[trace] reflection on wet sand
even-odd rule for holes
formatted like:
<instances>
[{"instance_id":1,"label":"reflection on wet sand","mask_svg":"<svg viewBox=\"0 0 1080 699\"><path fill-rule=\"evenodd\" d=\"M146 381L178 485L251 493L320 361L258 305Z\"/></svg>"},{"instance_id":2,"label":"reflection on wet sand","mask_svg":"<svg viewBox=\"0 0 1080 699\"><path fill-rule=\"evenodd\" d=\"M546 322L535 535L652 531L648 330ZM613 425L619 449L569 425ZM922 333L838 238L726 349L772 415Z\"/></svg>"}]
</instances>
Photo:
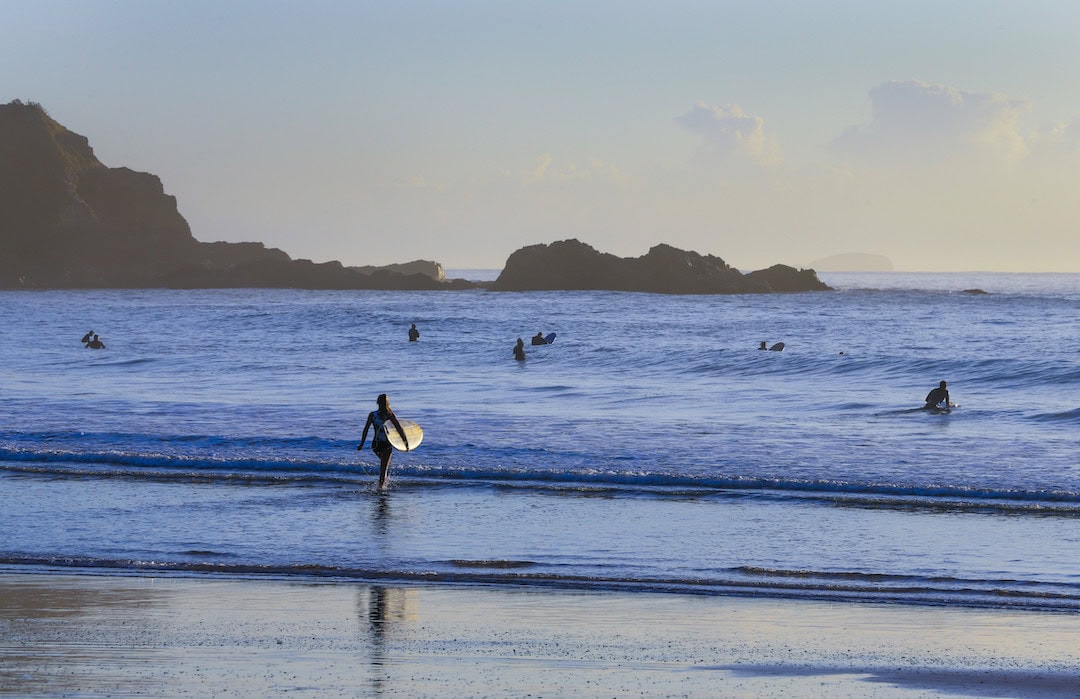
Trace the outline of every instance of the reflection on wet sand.
<instances>
[{"instance_id":1,"label":"reflection on wet sand","mask_svg":"<svg viewBox=\"0 0 1080 699\"><path fill-rule=\"evenodd\" d=\"M417 612L418 600L417 591L403 588L395 588L377 585L359 589L357 596L357 619L362 623L366 621L366 629L370 639L370 665L372 672L372 692L377 695L383 693L388 679L386 666L389 662L388 645L392 640L396 624L417 620L419 616Z\"/></svg>"},{"instance_id":2,"label":"reflection on wet sand","mask_svg":"<svg viewBox=\"0 0 1080 699\"><path fill-rule=\"evenodd\" d=\"M998 682L1013 696L1074 697L1080 669L1074 648L1080 622L1074 616L993 610L930 610L914 607L694 596L522 590L446 585L393 586L350 583L299 583L275 580L0 574L0 696L91 695L356 697L361 696L628 696L632 695L741 696L897 696L903 689L970 696Z\"/></svg>"}]
</instances>

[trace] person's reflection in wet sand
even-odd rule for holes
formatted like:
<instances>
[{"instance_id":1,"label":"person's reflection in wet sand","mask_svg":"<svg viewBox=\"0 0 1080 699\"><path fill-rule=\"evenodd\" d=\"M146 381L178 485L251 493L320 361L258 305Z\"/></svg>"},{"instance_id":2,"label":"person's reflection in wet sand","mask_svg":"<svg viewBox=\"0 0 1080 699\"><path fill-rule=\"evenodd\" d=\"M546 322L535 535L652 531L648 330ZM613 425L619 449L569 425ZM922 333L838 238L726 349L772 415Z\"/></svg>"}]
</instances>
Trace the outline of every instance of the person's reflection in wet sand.
<instances>
[{"instance_id":1,"label":"person's reflection in wet sand","mask_svg":"<svg viewBox=\"0 0 1080 699\"><path fill-rule=\"evenodd\" d=\"M358 620L362 622L366 620L366 630L370 640L371 648L369 662L371 672L372 695L380 695L384 693L385 685L389 680L388 671L391 661L388 646L395 624L407 621L410 617L410 606L415 602L410 590L402 588L392 588L379 585L371 585L365 590L361 589L357 596Z\"/></svg>"},{"instance_id":2,"label":"person's reflection in wet sand","mask_svg":"<svg viewBox=\"0 0 1080 699\"><path fill-rule=\"evenodd\" d=\"M369 588L367 615L374 649L373 658L376 664L381 664L387 626L390 621L388 614L388 589L382 586L374 585Z\"/></svg>"}]
</instances>

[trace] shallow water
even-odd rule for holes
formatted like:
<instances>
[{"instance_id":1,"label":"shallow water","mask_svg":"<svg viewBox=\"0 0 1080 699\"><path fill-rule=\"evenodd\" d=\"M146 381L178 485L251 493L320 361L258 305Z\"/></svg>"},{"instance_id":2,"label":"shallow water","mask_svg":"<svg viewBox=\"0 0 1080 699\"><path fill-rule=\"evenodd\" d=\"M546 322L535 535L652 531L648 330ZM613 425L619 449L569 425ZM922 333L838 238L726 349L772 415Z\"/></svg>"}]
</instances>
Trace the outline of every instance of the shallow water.
<instances>
[{"instance_id":1,"label":"shallow water","mask_svg":"<svg viewBox=\"0 0 1080 699\"><path fill-rule=\"evenodd\" d=\"M284 290L0 292L0 315L11 349L0 372L0 497L1 565L357 579L428 579L569 587L684 591L1076 610L1080 605L1080 485L1077 331L1080 275L873 275L822 275L837 292L786 295L680 296L594 292L321 292ZM364 418L382 391L398 413L425 426L425 442L416 452L394 455L390 493L372 493L375 456L355 449ZM918 410L922 396L944 378L960 408L942 416ZM530 348L523 364L510 358L513 341L557 331L553 345ZM77 340L92 326L109 348L86 351ZM784 352L757 352L760 340L786 342ZM422 330L419 343L404 339L412 321Z\"/></svg>"}]
</instances>

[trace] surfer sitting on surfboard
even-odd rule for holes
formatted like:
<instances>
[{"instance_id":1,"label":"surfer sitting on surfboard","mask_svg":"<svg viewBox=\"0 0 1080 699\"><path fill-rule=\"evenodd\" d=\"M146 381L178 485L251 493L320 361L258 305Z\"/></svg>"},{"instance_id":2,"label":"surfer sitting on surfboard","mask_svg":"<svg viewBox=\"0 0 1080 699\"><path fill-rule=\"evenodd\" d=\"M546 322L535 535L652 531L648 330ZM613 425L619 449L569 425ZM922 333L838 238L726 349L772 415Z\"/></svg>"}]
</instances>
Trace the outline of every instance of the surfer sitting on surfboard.
<instances>
[{"instance_id":1,"label":"surfer sitting on surfboard","mask_svg":"<svg viewBox=\"0 0 1080 699\"><path fill-rule=\"evenodd\" d=\"M947 388L947 381L940 381L939 387L930 391L926 397L924 408L930 410L949 410L953 405L950 401L950 397ZM944 402L944 406L940 405Z\"/></svg>"},{"instance_id":2,"label":"surfer sitting on surfboard","mask_svg":"<svg viewBox=\"0 0 1080 699\"><path fill-rule=\"evenodd\" d=\"M408 447L408 440L396 416L390 408L386 394L379 394L377 398L378 410L370 412L363 430L362 439L356 450L362 450L370 428L374 427L371 449L380 458L380 469L378 489L385 490L389 466L393 451L392 447L387 437L387 422L392 423L401 437L407 451Z\"/></svg>"},{"instance_id":3,"label":"surfer sitting on surfboard","mask_svg":"<svg viewBox=\"0 0 1080 699\"><path fill-rule=\"evenodd\" d=\"M538 332L537 335L531 338L531 344L535 346L536 345L543 345L548 344L542 332Z\"/></svg>"}]
</instances>

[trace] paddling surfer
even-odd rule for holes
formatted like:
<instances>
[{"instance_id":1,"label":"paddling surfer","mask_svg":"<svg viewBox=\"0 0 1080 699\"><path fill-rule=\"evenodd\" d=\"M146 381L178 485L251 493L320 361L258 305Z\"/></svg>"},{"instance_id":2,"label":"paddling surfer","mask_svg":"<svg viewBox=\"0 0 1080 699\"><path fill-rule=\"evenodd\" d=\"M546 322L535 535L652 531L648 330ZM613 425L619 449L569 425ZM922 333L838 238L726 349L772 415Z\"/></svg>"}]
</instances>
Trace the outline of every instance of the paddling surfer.
<instances>
[{"instance_id":1,"label":"paddling surfer","mask_svg":"<svg viewBox=\"0 0 1080 699\"><path fill-rule=\"evenodd\" d=\"M389 466L393 452L393 448L387 438L388 422L393 424L408 450L408 439L398 420L389 405L387 394L379 394L377 398L378 410L370 412L363 429L362 438L357 450L362 450L370 428L374 427L371 449L380 458L380 471L378 485L379 490L385 490Z\"/></svg>"},{"instance_id":2,"label":"paddling surfer","mask_svg":"<svg viewBox=\"0 0 1080 699\"><path fill-rule=\"evenodd\" d=\"M926 396L924 409L931 410L949 410L953 405L950 401L950 397L947 388L947 382L943 380L938 387L930 391Z\"/></svg>"}]
</instances>

